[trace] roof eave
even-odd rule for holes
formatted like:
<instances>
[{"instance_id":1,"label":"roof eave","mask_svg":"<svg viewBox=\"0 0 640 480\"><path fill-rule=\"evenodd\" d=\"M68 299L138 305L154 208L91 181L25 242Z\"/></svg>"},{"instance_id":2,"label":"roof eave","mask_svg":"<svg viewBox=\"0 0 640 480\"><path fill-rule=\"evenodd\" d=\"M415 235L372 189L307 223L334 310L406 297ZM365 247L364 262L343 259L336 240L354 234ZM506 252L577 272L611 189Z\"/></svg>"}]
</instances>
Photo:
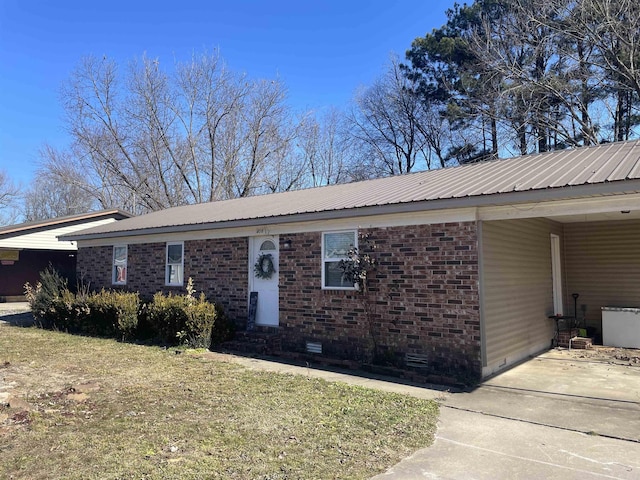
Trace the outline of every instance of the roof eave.
<instances>
[{"instance_id":1,"label":"roof eave","mask_svg":"<svg viewBox=\"0 0 640 480\"><path fill-rule=\"evenodd\" d=\"M193 231L212 230L269 225L275 223L282 224L348 218L352 217L440 210L458 208L466 208L517 203L549 201L583 197L640 192L640 179L583 185L558 187L546 189L462 197L350 208L341 210L333 210L216 222L164 226L79 235L71 234L61 236L60 239L73 241L112 238ZM620 188L623 183L624 189Z\"/></svg>"},{"instance_id":2,"label":"roof eave","mask_svg":"<svg viewBox=\"0 0 640 480\"><path fill-rule=\"evenodd\" d=\"M12 228L8 228L0 231L0 238L9 237L55 228L59 228L66 225L72 225L102 218L114 218L117 220L130 218L134 215L119 209L111 209L109 210L103 210L95 212L91 212L84 214L66 216L35 222L30 222L26 224L20 224Z\"/></svg>"}]
</instances>

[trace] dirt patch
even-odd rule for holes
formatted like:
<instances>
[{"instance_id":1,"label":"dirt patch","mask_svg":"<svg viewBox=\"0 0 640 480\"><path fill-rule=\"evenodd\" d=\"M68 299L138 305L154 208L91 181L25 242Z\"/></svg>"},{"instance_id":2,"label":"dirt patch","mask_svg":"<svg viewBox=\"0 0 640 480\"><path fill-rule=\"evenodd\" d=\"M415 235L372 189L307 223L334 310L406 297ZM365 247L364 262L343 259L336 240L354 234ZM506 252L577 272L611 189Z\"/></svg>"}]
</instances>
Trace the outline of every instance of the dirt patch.
<instances>
[{"instance_id":1,"label":"dirt patch","mask_svg":"<svg viewBox=\"0 0 640 480\"><path fill-rule=\"evenodd\" d=\"M640 367L640 349L635 349L601 346L594 346L589 349L573 349L557 348L555 351L572 359L594 361L606 363L636 367Z\"/></svg>"},{"instance_id":2,"label":"dirt patch","mask_svg":"<svg viewBox=\"0 0 640 480\"><path fill-rule=\"evenodd\" d=\"M20 389L16 388L10 394L8 402L0 406L0 436L28 427L31 423L32 414L49 414L56 413L63 417L69 417L77 414L76 407L82 404L84 416L90 415L91 403L89 394L80 391L73 387L70 387L59 391L43 393L28 396L26 400L20 397L14 396Z\"/></svg>"},{"instance_id":3,"label":"dirt patch","mask_svg":"<svg viewBox=\"0 0 640 480\"><path fill-rule=\"evenodd\" d=\"M64 416L73 411L78 404L90 404L91 395L101 389L97 382L87 381L80 376L62 375L51 371L45 368L35 368L29 365L17 365L5 360L0 365L0 437L27 427L31 424L31 418L34 413L47 413L56 412Z\"/></svg>"}]
</instances>

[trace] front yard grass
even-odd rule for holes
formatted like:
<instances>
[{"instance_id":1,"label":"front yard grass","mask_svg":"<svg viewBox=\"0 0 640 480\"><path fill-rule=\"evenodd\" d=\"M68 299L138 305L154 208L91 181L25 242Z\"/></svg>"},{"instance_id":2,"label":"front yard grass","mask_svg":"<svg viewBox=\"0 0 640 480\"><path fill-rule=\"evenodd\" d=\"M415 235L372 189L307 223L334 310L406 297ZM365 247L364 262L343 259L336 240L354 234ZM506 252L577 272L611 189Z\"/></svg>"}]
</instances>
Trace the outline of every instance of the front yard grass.
<instances>
[{"instance_id":1,"label":"front yard grass","mask_svg":"<svg viewBox=\"0 0 640 480\"><path fill-rule=\"evenodd\" d=\"M176 351L28 328L0 326L0 385L28 404L22 412L0 405L0 478L15 479L106 479L143 478L184 479L188 478L297 479L368 478L381 472L415 450L432 444L438 410L434 402L301 376L259 372L194 353L175 354Z\"/></svg>"}]
</instances>

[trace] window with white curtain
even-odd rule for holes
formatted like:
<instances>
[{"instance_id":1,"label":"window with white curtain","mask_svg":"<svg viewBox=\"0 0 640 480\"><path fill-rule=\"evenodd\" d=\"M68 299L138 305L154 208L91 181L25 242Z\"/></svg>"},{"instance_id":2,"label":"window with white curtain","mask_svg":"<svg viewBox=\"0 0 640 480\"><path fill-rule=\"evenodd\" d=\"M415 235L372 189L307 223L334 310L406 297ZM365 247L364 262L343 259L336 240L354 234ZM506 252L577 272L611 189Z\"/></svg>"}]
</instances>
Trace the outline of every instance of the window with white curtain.
<instances>
[{"instance_id":1,"label":"window with white curtain","mask_svg":"<svg viewBox=\"0 0 640 480\"><path fill-rule=\"evenodd\" d=\"M325 232L322 235L322 287L326 289L354 289L354 285L345 278L344 273L340 265L341 260L348 260L348 252L353 248L357 248L357 233L354 229L349 231Z\"/></svg>"},{"instance_id":2,"label":"window with white curtain","mask_svg":"<svg viewBox=\"0 0 640 480\"><path fill-rule=\"evenodd\" d=\"M166 277L165 281L166 285L177 286L182 286L184 282L184 244L181 242L176 242L174 243L167 243L166 252Z\"/></svg>"}]
</instances>

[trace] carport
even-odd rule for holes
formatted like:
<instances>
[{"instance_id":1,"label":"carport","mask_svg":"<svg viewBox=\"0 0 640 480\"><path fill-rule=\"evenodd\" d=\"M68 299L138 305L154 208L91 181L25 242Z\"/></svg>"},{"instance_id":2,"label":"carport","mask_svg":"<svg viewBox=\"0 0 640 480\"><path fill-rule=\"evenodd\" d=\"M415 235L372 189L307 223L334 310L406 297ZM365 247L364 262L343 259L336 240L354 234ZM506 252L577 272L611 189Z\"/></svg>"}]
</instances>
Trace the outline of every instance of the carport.
<instances>
[{"instance_id":1,"label":"carport","mask_svg":"<svg viewBox=\"0 0 640 480\"><path fill-rule=\"evenodd\" d=\"M530 356L551 348L557 323L548 317L555 315L575 316L582 323L583 318L590 335L594 335L596 343L602 343L602 307L640 307L640 197L635 191L622 195L603 195L586 198L484 209L480 211L480 254L483 376L489 376ZM577 301L577 315L574 309L573 293L579 294Z\"/></svg>"}]
</instances>

